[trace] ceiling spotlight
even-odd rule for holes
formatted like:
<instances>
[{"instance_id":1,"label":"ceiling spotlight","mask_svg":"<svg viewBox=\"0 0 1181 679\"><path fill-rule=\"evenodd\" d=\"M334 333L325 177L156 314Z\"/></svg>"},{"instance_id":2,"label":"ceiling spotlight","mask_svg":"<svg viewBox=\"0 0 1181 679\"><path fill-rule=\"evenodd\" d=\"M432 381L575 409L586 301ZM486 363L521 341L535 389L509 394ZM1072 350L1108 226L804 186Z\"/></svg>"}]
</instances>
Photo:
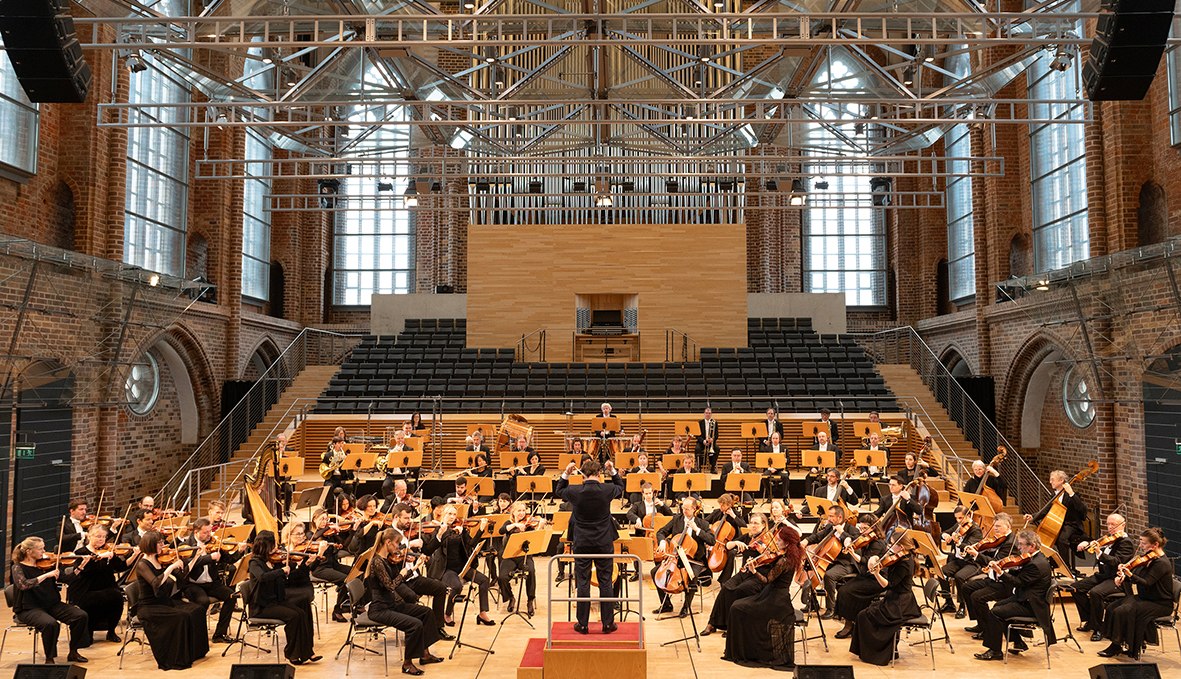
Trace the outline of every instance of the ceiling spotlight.
<instances>
[{"instance_id":1,"label":"ceiling spotlight","mask_svg":"<svg viewBox=\"0 0 1181 679\"><path fill-rule=\"evenodd\" d=\"M1052 59L1049 64L1049 68L1054 71L1063 72L1069 69L1072 63L1073 55L1069 52L1065 46L1058 46Z\"/></svg>"},{"instance_id":2,"label":"ceiling spotlight","mask_svg":"<svg viewBox=\"0 0 1181 679\"><path fill-rule=\"evenodd\" d=\"M156 287L160 284L160 275L156 273L152 273L148 278L148 282L149 286Z\"/></svg>"},{"instance_id":3,"label":"ceiling spotlight","mask_svg":"<svg viewBox=\"0 0 1181 679\"><path fill-rule=\"evenodd\" d=\"M711 58L707 55L704 55L699 57L699 61L702 63L709 63Z\"/></svg>"},{"instance_id":4,"label":"ceiling spotlight","mask_svg":"<svg viewBox=\"0 0 1181 679\"><path fill-rule=\"evenodd\" d=\"M724 0L714 0L713 5L714 9L722 9L724 6Z\"/></svg>"},{"instance_id":5,"label":"ceiling spotlight","mask_svg":"<svg viewBox=\"0 0 1181 679\"><path fill-rule=\"evenodd\" d=\"M799 178L794 178L791 184L791 192L789 198L789 206L804 206L807 201L807 191L803 180Z\"/></svg>"},{"instance_id":6,"label":"ceiling spotlight","mask_svg":"<svg viewBox=\"0 0 1181 679\"><path fill-rule=\"evenodd\" d=\"M491 64L496 62L496 58L493 56L486 56L484 60L485 62L486 63Z\"/></svg>"},{"instance_id":7,"label":"ceiling spotlight","mask_svg":"<svg viewBox=\"0 0 1181 679\"><path fill-rule=\"evenodd\" d=\"M148 67L145 61L139 53L132 53L125 58L125 67L132 73L138 73L146 71Z\"/></svg>"},{"instance_id":8,"label":"ceiling spotlight","mask_svg":"<svg viewBox=\"0 0 1181 679\"><path fill-rule=\"evenodd\" d=\"M818 181L813 184L814 188L818 190L827 190L829 187L829 182L825 181Z\"/></svg>"},{"instance_id":9,"label":"ceiling spotlight","mask_svg":"<svg viewBox=\"0 0 1181 679\"><path fill-rule=\"evenodd\" d=\"M470 1L464 2L464 5L463 5L465 9L471 10L475 8L475 3Z\"/></svg>"},{"instance_id":10,"label":"ceiling spotlight","mask_svg":"<svg viewBox=\"0 0 1181 679\"><path fill-rule=\"evenodd\" d=\"M393 183L389 182L383 182L379 181L376 186L377 192L386 192L393 191L394 187Z\"/></svg>"},{"instance_id":11,"label":"ceiling spotlight","mask_svg":"<svg viewBox=\"0 0 1181 679\"><path fill-rule=\"evenodd\" d=\"M892 178L887 177L872 177L869 183L872 195L872 204L876 207L885 207L891 205Z\"/></svg>"},{"instance_id":12,"label":"ceiling spotlight","mask_svg":"<svg viewBox=\"0 0 1181 679\"><path fill-rule=\"evenodd\" d=\"M410 184L407 188L404 194L404 206L407 208L414 208L418 206L418 198L417 191L414 184Z\"/></svg>"},{"instance_id":13,"label":"ceiling spotlight","mask_svg":"<svg viewBox=\"0 0 1181 679\"><path fill-rule=\"evenodd\" d=\"M1046 279L1041 279L1036 282L1035 289L1039 291L1049 291L1049 281Z\"/></svg>"},{"instance_id":14,"label":"ceiling spotlight","mask_svg":"<svg viewBox=\"0 0 1181 679\"><path fill-rule=\"evenodd\" d=\"M273 60L269 57L265 57L262 59L262 63L269 65L273 63Z\"/></svg>"}]
</instances>

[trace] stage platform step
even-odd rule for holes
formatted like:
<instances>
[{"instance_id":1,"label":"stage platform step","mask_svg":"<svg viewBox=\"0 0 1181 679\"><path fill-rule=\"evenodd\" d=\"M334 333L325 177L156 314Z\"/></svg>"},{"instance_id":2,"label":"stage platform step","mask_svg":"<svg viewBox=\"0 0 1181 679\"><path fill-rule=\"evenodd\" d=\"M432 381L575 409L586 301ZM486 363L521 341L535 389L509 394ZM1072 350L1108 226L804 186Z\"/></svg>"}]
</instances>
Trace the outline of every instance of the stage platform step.
<instances>
[{"instance_id":1,"label":"stage platform step","mask_svg":"<svg viewBox=\"0 0 1181 679\"><path fill-rule=\"evenodd\" d=\"M618 630L611 634L603 634L600 623L592 621L588 635L574 632L572 621L552 622L551 630L552 648L543 648L542 679L565 679L576 676L582 679L647 679L647 649L639 645L641 630L639 622L618 622Z\"/></svg>"},{"instance_id":2,"label":"stage platform step","mask_svg":"<svg viewBox=\"0 0 1181 679\"><path fill-rule=\"evenodd\" d=\"M610 634L604 634L600 624L592 619L588 634L581 634L574 631L574 622L568 621L553 622L551 634L555 648L563 648L587 646L593 646L597 648L638 648L640 636L640 622L625 622L617 623L618 629Z\"/></svg>"},{"instance_id":3,"label":"stage platform step","mask_svg":"<svg viewBox=\"0 0 1181 679\"><path fill-rule=\"evenodd\" d=\"M530 638L517 669L517 679L543 679L543 669L546 638Z\"/></svg>"}]
</instances>

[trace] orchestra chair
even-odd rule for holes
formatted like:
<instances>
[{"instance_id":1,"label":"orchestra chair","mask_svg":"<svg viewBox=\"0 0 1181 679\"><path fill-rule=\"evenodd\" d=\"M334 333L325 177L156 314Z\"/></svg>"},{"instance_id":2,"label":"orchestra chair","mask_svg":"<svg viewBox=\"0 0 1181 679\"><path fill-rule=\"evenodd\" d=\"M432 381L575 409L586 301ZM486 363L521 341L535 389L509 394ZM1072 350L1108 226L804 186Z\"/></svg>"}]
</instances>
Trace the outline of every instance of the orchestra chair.
<instances>
[{"instance_id":1,"label":"orchestra chair","mask_svg":"<svg viewBox=\"0 0 1181 679\"><path fill-rule=\"evenodd\" d=\"M142 654L145 643L146 633L143 639L139 638L139 633L144 629L142 621L133 612L142 598L141 585L138 581L133 581L124 588L124 594L128 602L126 618L123 629L123 640L117 653L119 657L119 669L122 670L125 649L129 643L134 642L138 643Z\"/></svg>"},{"instance_id":2,"label":"orchestra chair","mask_svg":"<svg viewBox=\"0 0 1181 679\"><path fill-rule=\"evenodd\" d=\"M931 658L932 671L936 670L932 632L934 619L937 615L942 624L943 620L938 599L939 580L931 576L922 586L923 601L919 606L920 614L903 622L895 635L894 653L891 659L891 667L893 667L898 657L897 648L904 629L907 633L917 630L923 634L924 639L909 645L926 645L925 653L929 654ZM944 622L944 638L947 642L950 650L954 653L950 640L946 634L946 626ZM921 612L925 610L930 611L930 617Z\"/></svg>"},{"instance_id":3,"label":"orchestra chair","mask_svg":"<svg viewBox=\"0 0 1181 679\"><path fill-rule=\"evenodd\" d=\"M351 664L351 658L354 648L360 648L368 653L380 654L383 658L385 675L388 676L388 651L386 643L387 639L386 633L389 628L370 619L359 605L365 595L365 585L362 578L356 577L346 582L350 615L350 622L345 642L334 656L338 659L341 652L347 647L348 651L345 676L349 675ZM380 642L380 651L371 650L368 645L370 639ZM354 640L360 634L365 640L364 644L359 646Z\"/></svg>"},{"instance_id":4,"label":"orchestra chair","mask_svg":"<svg viewBox=\"0 0 1181 679\"><path fill-rule=\"evenodd\" d=\"M1181 631L1178 627L1179 607L1181 604L1181 578L1173 577L1173 609L1170 615L1162 616L1151 621L1150 624L1156 628L1158 632L1158 640L1162 654L1165 653L1163 638L1159 637L1160 631L1164 629L1173 629L1177 640L1179 653L1181 650Z\"/></svg>"},{"instance_id":5,"label":"orchestra chair","mask_svg":"<svg viewBox=\"0 0 1181 679\"><path fill-rule=\"evenodd\" d=\"M325 623L330 622L330 615L331 608L329 604L329 591L335 592L336 587L335 583L319 578L312 574L310 578L314 591L321 596ZM321 638L319 622L319 611L315 611L317 632L317 638ZM315 597L313 597L313 608L316 608L315 603Z\"/></svg>"},{"instance_id":6,"label":"orchestra chair","mask_svg":"<svg viewBox=\"0 0 1181 679\"><path fill-rule=\"evenodd\" d=\"M245 635L254 632L258 635L258 643L255 647L257 656L259 650L271 653L272 649L261 645L264 635L271 640L276 658L280 657L280 646L279 639L280 631L285 623L280 619L256 617L251 614L249 604L254 584L250 579L245 579L238 584L238 596L243 603L243 611L240 617L234 643L240 644L238 663L242 662L244 651L247 644L243 632L243 624L246 628ZM234 644L230 644L223 651L223 658Z\"/></svg>"},{"instance_id":7,"label":"orchestra chair","mask_svg":"<svg viewBox=\"0 0 1181 679\"><path fill-rule=\"evenodd\" d=\"M823 627L823 620L819 610L813 611L818 624L819 634L815 636L808 636L809 620L813 614L808 612L808 601L815 601L815 593L810 578L805 578L804 583L799 587L798 592L803 608L795 608L795 625L800 632L800 636L794 642L801 644L803 659L803 664L807 664L808 641L821 638L826 654L828 651L827 637Z\"/></svg>"},{"instance_id":8,"label":"orchestra chair","mask_svg":"<svg viewBox=\"0 0 1181 679\"><path fill-rule=\"evenodd\" d=\"M2 637L0 637L0 656L2 656L4 646L6 641L7 635L11 630L24 630L32 635L32 658L31 662L36 663L37 648L39 641L39 635L36 627L32 625L22 623L16 620L14 613L13 623L4 629ZM14 599L14 585L10 584L4 587L4 594L7 607L9 611L13 610L15 604Z\"/></svg>"},{"instance_id":9,"label":"orchestra chair","mask_svg":"<svg viewBox=\"0 0 1181 679\"><path fill-rule=\"evenodd\" d=\"M1045 649L1047 669L1051 669L1050 652L1050 646L1047 642L1045 633L1034 616L1020 616L1009 619L1003 639L1003 662L1007 665L1009 653L1009 637L1008 630L1014 629L1032 632L1041 631L1043 635L1041 643ZM1060 588L1059 583L1053 582L1047 590L1046 600L1049 610L1051 627L1055 624L1054 609L1053 605ZM1063 606L1063 613L1068 631L1071 629L1069 619L1066 615L1065 607ZM1084 653L1080 645L1079 652ZM1068 638L1074 638L1068 634ZM1066 639L1062 640L1063 645Z\"/></svg>"}]
</instances>

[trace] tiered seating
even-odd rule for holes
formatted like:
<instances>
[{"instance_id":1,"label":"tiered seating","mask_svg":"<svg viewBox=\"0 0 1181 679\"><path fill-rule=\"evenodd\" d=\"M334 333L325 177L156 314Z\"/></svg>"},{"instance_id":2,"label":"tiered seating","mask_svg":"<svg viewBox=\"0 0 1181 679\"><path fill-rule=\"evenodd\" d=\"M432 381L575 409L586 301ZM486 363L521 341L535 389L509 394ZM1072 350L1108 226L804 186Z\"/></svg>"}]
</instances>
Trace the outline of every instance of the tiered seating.
<instances>
[{"instance_id":1,"label":"tiered seating","mask_svg":"<svg viewBox=\"0 0 1181 679\"><path fill-rule=\"evenodd\" d=\"M334 377L317 408L320 413L364 412L375 402L375 412L431 411L434 396L442 397L445 412L596 412L601 400L642 400L644 412L691 412L699 409L707 399L730 411L759 411L775 400L784 411L810 412L842 402L849 411L895 410L894 399L863 350L847 336L815 334L808 319L749 319L749 348L702 348L698 362L608 364L515 362L513 349L465 349L465 320L407 320L405 331L395 338L366 336Z\"/></svg>"}]
</instances>

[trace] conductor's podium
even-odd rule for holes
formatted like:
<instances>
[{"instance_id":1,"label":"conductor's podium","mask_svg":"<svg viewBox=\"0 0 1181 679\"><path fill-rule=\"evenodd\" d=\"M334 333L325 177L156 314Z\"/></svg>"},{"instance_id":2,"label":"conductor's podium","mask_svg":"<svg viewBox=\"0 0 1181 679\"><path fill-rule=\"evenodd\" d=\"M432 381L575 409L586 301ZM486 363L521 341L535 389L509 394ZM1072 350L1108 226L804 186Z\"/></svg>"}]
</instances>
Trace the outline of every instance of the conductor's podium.
<instances>
[{"instance_id":1,"label":"conductor's podium","mask_svg":"<svg viewBox=\"0 0 1181 679\"><path fill-rule=\"evenodd\" d=\"M517 679L564 679L575 677L582 679L646 679L646 649L640 639L641 630L639 622L619 622L617 631L609 635L603 634L597 621L592 621L589 634L578 634L573 629L573 622L554 622L551 629L552 647L547 649L545 638L530 638L518 668Z\"/></svg>"}]
</instances>

